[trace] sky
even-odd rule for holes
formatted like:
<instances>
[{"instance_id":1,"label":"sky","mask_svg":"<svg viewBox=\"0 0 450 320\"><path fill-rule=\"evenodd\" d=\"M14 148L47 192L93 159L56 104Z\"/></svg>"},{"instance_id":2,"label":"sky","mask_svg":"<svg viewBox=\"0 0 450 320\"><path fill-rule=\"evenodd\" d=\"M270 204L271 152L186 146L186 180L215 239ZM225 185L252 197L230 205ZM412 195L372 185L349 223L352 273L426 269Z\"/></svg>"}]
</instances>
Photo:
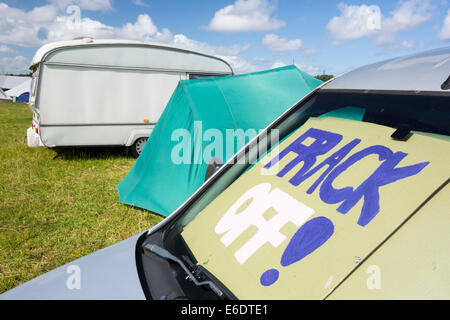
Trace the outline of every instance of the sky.
<instances>
[{"instance_id":1,"label":"sky","mask_svg":"<svg viewBox=\"0 0 450 320\"><path fill-rule=\"evenodd\" d=\"M312 75L329 74L337 75L363 65L403 55L435 48L450 46L450 0L400 0L396 1L308 0L10 0L0 0L0 73L28 73L29 65L37 49L46 43L63 40L69 40L81 36L89 36L97 39L112 38L158 42L218 56L229 62L236 73L253 72L293 64Z\"/></svg>"}]
</instances>

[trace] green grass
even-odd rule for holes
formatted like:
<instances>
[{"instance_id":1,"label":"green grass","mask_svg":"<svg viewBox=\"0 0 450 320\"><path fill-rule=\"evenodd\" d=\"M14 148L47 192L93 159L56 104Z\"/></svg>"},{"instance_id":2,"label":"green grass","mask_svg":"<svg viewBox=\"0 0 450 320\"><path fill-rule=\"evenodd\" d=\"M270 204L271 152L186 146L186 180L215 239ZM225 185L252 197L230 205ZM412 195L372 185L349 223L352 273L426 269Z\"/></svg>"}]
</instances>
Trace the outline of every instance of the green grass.
<instances>
[{"instance_id":1,"label":"green grass","mask_svg":"<svg viewBox=\"0 0 450 320\"><path fill-rule=\"evenodd\" d=\"M129 237L158 223L163 218L149 212L118 203L118 194L114 186L123 179L136 160L125 155L122 150L114 149L95 150L89 149L72 149L55 158L57 154L53 151L45 148L28 148L25 140L26 130L31 124L32 113L25 104L0 103L0 293L64 264Z\"/></svg>"}]
</instances>

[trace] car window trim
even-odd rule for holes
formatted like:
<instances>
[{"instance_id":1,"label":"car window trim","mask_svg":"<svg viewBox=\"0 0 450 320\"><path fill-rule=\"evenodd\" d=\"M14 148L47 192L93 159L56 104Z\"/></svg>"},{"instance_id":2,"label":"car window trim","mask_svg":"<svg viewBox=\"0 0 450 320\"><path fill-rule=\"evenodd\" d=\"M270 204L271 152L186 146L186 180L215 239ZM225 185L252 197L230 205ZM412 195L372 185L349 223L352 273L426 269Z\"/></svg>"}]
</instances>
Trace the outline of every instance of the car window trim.
<instances>
[{"instance_id":1,"label":"car window trim","mask_svg":"<svg viewBox=\"0 0 450 320\"><path fill-rule=\"evenodd\" d=\"M416 95L423 96L450 96L450 92L442 91L431 91L409 90L391 90L357 89L332 89L322 88L319 92L332 93L347 93L366 94L389 95L398 95L403 96L401 95L418 96Z\"/></svg>"}]
</instances>

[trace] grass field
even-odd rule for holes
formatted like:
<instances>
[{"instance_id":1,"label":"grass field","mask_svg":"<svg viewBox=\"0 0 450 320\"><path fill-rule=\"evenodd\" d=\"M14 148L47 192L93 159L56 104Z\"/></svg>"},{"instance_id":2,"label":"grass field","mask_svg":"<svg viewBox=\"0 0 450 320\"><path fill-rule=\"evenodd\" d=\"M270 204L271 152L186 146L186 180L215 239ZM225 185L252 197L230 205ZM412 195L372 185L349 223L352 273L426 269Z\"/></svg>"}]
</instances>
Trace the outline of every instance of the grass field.
<instances>
[{"instance_id":1,"label":"grass field","mask_svg":"<svg viewBox=\"0 0 450 320\"><path fill-rule=\"evenodd\" d=\"M71 150L55 158L56 152L45 148L28 148L25 140L26 130L31 124L32 113L25 104L12 104L0 103L0 293L66 263L127 238L154 225L162 219L154 214L118 203L118 194L114 186L122 180L135 162L131 156L126 156L121 149L89 150L83 149Z\"/></svg>"}]
</instances>

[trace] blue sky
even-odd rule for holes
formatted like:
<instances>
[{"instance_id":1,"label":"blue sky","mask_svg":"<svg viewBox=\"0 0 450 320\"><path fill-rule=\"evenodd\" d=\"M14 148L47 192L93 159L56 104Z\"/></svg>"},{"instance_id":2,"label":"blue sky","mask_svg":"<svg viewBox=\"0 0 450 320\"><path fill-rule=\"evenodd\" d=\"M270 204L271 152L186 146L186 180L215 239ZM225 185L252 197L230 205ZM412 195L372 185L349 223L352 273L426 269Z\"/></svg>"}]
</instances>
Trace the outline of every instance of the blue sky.
<instances>
[{"instance_id":1,"label":"blue sky","mask_svg":"<svg viewBox=\"0 0 450 320\"><path fill-rule=\"evenodd\" d=\"M450 45L450 3L446 0L353 1L273 0L93 0L0 0L0 73L11 72L25 72L37 48L48 42L71 39L81 35L97 38L117 38L160 42L219 56L230 62L237 73L257 71L294 63L305 71L315 75L324 72L336 75L361 65L410 53Z\"/></svg>"}]
</instances>

